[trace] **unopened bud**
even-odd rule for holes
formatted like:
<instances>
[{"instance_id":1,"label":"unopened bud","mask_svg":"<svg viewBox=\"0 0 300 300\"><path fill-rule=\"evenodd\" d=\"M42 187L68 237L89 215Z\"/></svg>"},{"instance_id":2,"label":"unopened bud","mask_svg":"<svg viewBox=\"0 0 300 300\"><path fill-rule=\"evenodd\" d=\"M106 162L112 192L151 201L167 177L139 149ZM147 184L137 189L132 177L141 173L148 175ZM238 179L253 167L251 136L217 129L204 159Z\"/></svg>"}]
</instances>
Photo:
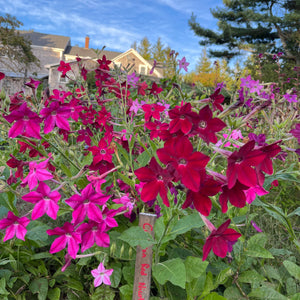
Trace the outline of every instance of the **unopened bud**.
<instances>
[{"instance_id":1,"label":"unopened bud","mask_svg":"<svg viewBox=\"0 0 300 300\"><path fill-rule=\"evenodd\" d=\"M129 258L131 258L133 251L132 247L130 247L129 250L128 255L129 253Z\"/></svg>"},{"instance_id":2,"label":"unopened bud","mask_svg":"<svg viewBox=\"0 0 300 300\"><path fill-rule=\"evenodd\" d=\"M124 252L124 244L122 244L120 251L120 256L121 258Z\"/></svg>"},{"instance_id":3,"label":"unopened bud","mask_svg":"<svg viewBox=\"0 0 300 300\"><path fill-rule=\"evenodd\" d=\"M6 94L3 88L0 92L0 99L3 100L6 98Z\"/></svg>"},{"instance_id":4,"label":"unopened bud","mask_svg":"<svg viewBox=\"0 0 300 300\"><path fill-rule=\"evenodd\" d=\"M111 242L110 251L110 255L113 256L114 256L116 249L116 244L114 241L112 244Z\"/></svg>"}]
</instances>

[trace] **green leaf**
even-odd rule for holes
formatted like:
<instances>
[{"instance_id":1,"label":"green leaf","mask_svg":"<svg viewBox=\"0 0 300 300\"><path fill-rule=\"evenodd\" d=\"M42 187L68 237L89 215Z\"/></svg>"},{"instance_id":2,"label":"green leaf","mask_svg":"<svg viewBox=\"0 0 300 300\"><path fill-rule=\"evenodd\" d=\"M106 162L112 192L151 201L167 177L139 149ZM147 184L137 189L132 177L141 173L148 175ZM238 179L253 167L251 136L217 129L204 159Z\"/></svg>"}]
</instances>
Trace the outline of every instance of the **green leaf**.
<instances>
[{"instance_id":1,"label":"green leaf","mask_svg":"<svg viewBox=\"0 0 300 300\"><path fill-rule=\"evenodd\" d=\"M30 256L30 259L33 260L37 260L47 258L51 258L52 256L53 255L48 252L39 252L41 253L34 254Z\"/></svg>"},{"instance_id":2,"label":"green leaf","mask_svg":"<svg viewBox=\"0 0 300 300\"><path fill-rule=\"evenodd\" d=\"M11 192L8 192L4 193L0 193L0 207L3 206L9 210L10 211L11 211L16 215L18 215L18 212L15 206L16 199L15 195Z\"/></svg>"},{"instance_id":3,"label":"green leaf","mask_svg":"<svg viewBox=\"0 0 300 300\"><path fill-rule=\"evenodd\" d=\"M239 300L244 299L244 298L240 292L237 287L233 286L231 286L227 288L224 292L224 296L226 299L235 300Z\"/></svg>"},{"instance_id":4,"label":"green leaf","mask_svg":"<svg viewBox=\"0 0 300 300\"><path fill-rule=\"evenodd\" d=\"M300 300L300 293L298 293L294 295L293 294L292 298L289 299L291 300Z\"/></svg>"},{"instance_id":5,"label":"green leaf","mask_svg":"<svg viewBox=\"0 0 300 300\"><path fill-rule=\"evenodd\" d=\"M254 247L254 245L252 248L248 248L245 252L248 256L254 257L267 258L274 259L273 255L267 250L261 247L262 246L258 246Z\"/></svg>"},{"instance_id":6,"label":"green leaf","mask_svg":"<svg viewBox=\"0 0 300 300\"><path fill-rule=\"evenodd\" d=\"M193 228L198 228L204 226L204 224L198 212L197 212L190 215L184 217L179 220L172 229L170 233L172 236L173 234L177 235L185 233L189 231Z\"/></svg>"},{"instance_id":7,"label":"green leaf","mask_svg":"<svg viewBox=\"0 0 300 300\"><path fill-rule=\"evenodd\" d=\"M84 157L82 161L82 167L86 166L87 165L91 165L91 164L93 161L93 156L91 152L90 152L85 156Z\"/></svg>"},{"instance_id":8,"label":"green leaf","mask_svg":"<svg viewBox=\"0 0 300 300\"><path fill-rule=\"evenodd\" d=\"M6 295L4 296L11 294L6 290L5 285L6 287L6 282L5 278L1 278L0 281L0 295Z\"/></svg>"},{"instance_id":9,"label":"green leaf","mask_svg":"<svg viewBox=\"0 0 300 300\"><path fill-rule=\"evenodd\" d=\"M118 287L121 280L122 274L122 264L120 263L114 263L109 265L113 270L113 272L111 276L110 277L111 283L111 287L116 288Z\"/></svg>"},{"instance_id":10,"label":"green leaf","mask_svg":"<svg viewBox=\"0 0 300 300\"><path fill-rule=\"evenodd\" d=\"M247 245L250 248L255 248L257 246L264 247L268 239L267 235L264 233L259 233L257 234L256 234L249 239Z\"/></svg>"},{"instance_id":11,"label":"green leaf","mask_svg":"<svg viewBox=\"0 0 300 300\"><path fill-rule=\"evenodd\" d=\"M202 259L201 258L189 256L190 257L187 257L184 263L185 264L186 274L186 280L187 282L191 282L194 278L197 278L201 276L205 272L208 265L208 262L206 261L202 261Z\"/></svg>"},{"instance_id":12,"label":"green leaf","mask_svg":"<svg viewBox=\"0 0 300 300\"><path fill-rule=\"evenodd\" d=\"M183 262L180 258L176 258L171 260L165 261L153 266L153 275L158 282L159 283L163 285L164 284L168 281L172 282L171 283L184 289L185 288L186 278L186 273L185 266Z\"/></svg>"},{"instance_id":13,"label":"green leaf","mask_svg":"<svg viewBox=\"0 0 300 300\"><path fill-rule=\"evenodd\" d=\"M214 284L214 285L216 289L219 285L224 284L225 284L229 277L232 277L233 273L233 272L230 267L227 268L221 271L218 275Z\"/></svg>"},{"instance_id":14,"label":"green leaf","mask_svg":"<svg viewBox=\"0 0 300 300\"><path fill-rule=\"evenodd\" d=\"M266 287L262 287L252 290L251 293L247 296L251 297L266 300L288 300L288 298L271 288Z\"/></svg>"},{"instance_id":15,"label":"green leaf","mask_svg":"<svg viewBox=\"0 0 300 300\"><path fill-rule=\"evenodd\" d=\"M29 286L30 291L34 294L38 293L38 299L41 300L46 300L48 291L48 280L45 278L38 278L34 280L33 281Z\"/></svg>"},{"instance_id":16,"label":"green leaf","mask_svg":"<svg viewBox=\"0 0 300 300\"><path fill-rule=\"evenodd\" d=\"M150 160L151 156L149 150L150 149L146 150L140 154L137 158L138 166L136 163L135 166L136 168L140 168L146 166Z\"/></svg>"},{"instance_id":17,"label":"green leaf","mask_svg":"<svg viewBox=\"0 0 300 300\"><path fill-rule=\"evenodd\" d=\"M211 293L204 298L202 299L205 300L227 300L227 299L220 295L215 292L214 292L212 293Z\"/></svg>"},{"instance_id":18,"label":"green leaf","mask_svg":"<svg viewBox=\"0 0 300 300\"><path fill-rule=\"evenodd\" d=\"M92 295L90 299L93 300L98 300L102 299L109 300L113 300L115 297L115 293L109 286L105 285L102 285L97 288L96 289L94 294Z\"/></svg>"},{"instance_id":19,"label":"green leaf","mask_svg":"<svg viewBox=\"0 0 300 300\"><path fill-rule=\"evenodd\" d=\"M69 168L63 164L61 162L60 166L62 170L65 174L66 175L70 178L72 177L72 174Z\"/></svg>"},{"instance_id":20,"label":"green leaf","mask_svg":"<svg viewBox=\"0 0 300 300\"><path fill-rule=\"evenodd\" d=\"M144 249L154 244L155 242L150 234L144 231L141 227L137 226L133 226L123 232L119 238L120 239L126 242L132 247L140 246Z\"/></svg>"},{"instance_id":21,"label":"green leaf","mask_svg":"<svg viewBox=\"0 0 300 300\"><path fill-rule=\"evenodd\" d=\"M49 300L60 300L60 293L61 293L59 288L57 287L53 289L50 289L48 292L48 296Z\"/></svg>"},{"instance_id":22,"label":"green leaf","mask_svg":"<svg viewBox=\"0 0 300 300\"><path fill-rule=\"evenodd\" d=\"M300 280L300 267L294 263L290 261L286 260L283 263L283 264L290 274L295 278L299 280Z\"/></svg>"},{"instance_id":23,"label":"green leaf","mask_svg":"<svg viewBox=\"0 0 300 300\"><path fill-rule=\"evenodd\" d=\"M299 207L292 212L293 213L288 214L288 217L291 217L295 215L300 216L300 207Z\"/></svg>"},{"instance_id":24,"label":"green leaf","mask_svg":"<svg viewBox=\"0 0 300 300\"><path fill-rule=\"evenodd\" d=\"M254 270L248 270L239 275L238 280L239 282L244 283L255 283L260 282L265 280L265 278L257 272Z\"/></svg>"},{"instance_id":25,"label":"green leaf","mask_svg":"<svg viewBox=\"0 0 300 300\"><path fill-rule=\"evenodd\" d=\"M68 278L67 280L68 280L66 284L65 285L69 287L71 289L77 290L78 291L82 291L83 289L82 283L81 282L77 280L72 278Z\"/></svg>"},{"instance_id":26,"label":"green leaf","mask_svg":"<svg viewBox=\"0 0 300 300\"><path fill-rule=\"evenodd\" d=\"M46 231L51 228L50 227L41 222L37 221L31 221L27 228L26 238L27 238L38 243L43 241L42 246L46 245L44 244L48 239L49 237Z\"/></svg>"},{"instance_id":27,"label":"green leaf","mask_svg":"<svg viewBox=\"0 0 300 300\"><path fill-rule=\"evenodd\" d=\"M294 279L291 277L289 277L286 281L285 283L286 287L287 295L289 296L294 295L297 291L297 285L295 279Z\"/></svg>"},{"instance_id":28,"label":"green leaf","mask_svg":"<svg viewBox=\"0 0 300 300\"><path fill-rule=\"evenodd\" d=\"M120 287L120 291L122 298L120 299L125 300L132 300L133 290L133 286L131 285L122 285L124 286Z\"/></svg>"},{"instance_id":29,"label":"green leaf","mask_svg":"<svg viewBox=\"0 0 300 300\"><path fill-rule=\"evenodd\" d=\"M202 297L207 295L214 289L213 276L211 272L208 272L206 276L204 287L203 294L202 292Z\"/></svg>"},{"instance_id":30,"label":"green leaf","mask_svg":"<svg viewBox=\"0 0 300 300\"><path fill-rule=\"evenodd\" d=\"M130 179L126 176L120 172L117 172L118 175L122 181L132 187L136 186L135 185L135 182L134 181Z\"/></svg>"}]
</instances>

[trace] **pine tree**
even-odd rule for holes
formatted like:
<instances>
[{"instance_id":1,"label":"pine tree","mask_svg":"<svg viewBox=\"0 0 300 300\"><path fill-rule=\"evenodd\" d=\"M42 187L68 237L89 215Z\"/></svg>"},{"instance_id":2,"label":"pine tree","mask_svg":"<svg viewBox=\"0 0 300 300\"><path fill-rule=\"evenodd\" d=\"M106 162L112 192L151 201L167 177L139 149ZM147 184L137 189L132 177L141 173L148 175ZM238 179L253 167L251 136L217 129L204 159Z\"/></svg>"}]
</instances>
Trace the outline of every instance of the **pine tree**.
<instances>
[{"instance_id":1,"label":"pine tree","mask_svg":"<svg viewBox=\"0 0 300 300\"><path fill-rule=\"evenodd\" d=\"M201 72L206 73L210 73L212 70L211 62L209 58L207 57L206 48L204 48L201 55L199 60L196 66L196 72L200 73Z\"/></svg>"},{"instance_id":2,"label":"pine tree","mask_svg":"<svg viewBox=\"0 0 300 300\"><path fill-rule=\"evenodd\" d=\"M157 41L153 46L151 50L151 58L154 59L159 62L163 62L165 59L166 54L165 51L164 46L161 41L161 40L160 36L157 40Z\"/></svg>"},{"instance_id":3,"label":"pine tree","mask_svg":"<svg viewBox=\"0 0 300 300\"><path fill-rule=\"evenodd\" d=\"M189 25L196 35L204 38L200 41L200 45L210 45L225 46L220 50L210 50L210 55L216 57L222 57L229 60L235 56L240 55L242 50L246 50L252 52L284 52L284 58L295 61L300 66L300 0L223 0L225 7L223 8L218 7L211 10L212 15L219 20L218 24L219 32L209 29L204 28L197 23L195 15L190 18Z\"/></svg>"},{"instance_id":4,"label":"pine tree","mask_svg":"<svg viewBox=\"0 0 300 300\"><path fill-rule=\"evenodd\" d=\"M147 60L150 60L151 58L151 44L147 37L144 37L139 44L137 48L138 53L144 58Z\"/></svg>"}]
</instances>

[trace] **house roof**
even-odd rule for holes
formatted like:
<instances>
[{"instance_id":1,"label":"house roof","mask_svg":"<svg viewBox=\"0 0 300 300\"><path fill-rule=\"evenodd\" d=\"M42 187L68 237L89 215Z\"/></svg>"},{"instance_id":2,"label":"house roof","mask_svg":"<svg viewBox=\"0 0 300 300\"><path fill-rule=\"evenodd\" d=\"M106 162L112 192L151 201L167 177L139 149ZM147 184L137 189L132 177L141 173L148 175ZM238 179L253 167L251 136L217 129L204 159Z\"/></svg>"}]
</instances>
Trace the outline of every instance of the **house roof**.
<instances>
[{"instance_id":1,"label":"house roof","mask_svg":"<svg viewBox=\"0 0 300 300\"><path fill-rule=\"evenodd\" d=\"M55 48L62 49L64 50L70 42L70 37L57 35L50 34L46 34L32 31L19 31L20 35L30 40L32 45L35 46L39 46Z\"/></svg>"},{"instance_id":2,"label":"house roof","mask_svg":"<svg viewBox=\"0 0 300 300\"><path fill-rule=\"evenodd\" d=\"M83 57L97 58L97 53L91 48L84 48L76 46L68 46L65 52L65 55L67 55ZM108 60L111 60L121 54L121 52L119 52L103 50L103 51L100 52L99 57L102 57L104 54Z\"/></svg>"}]
</instances>

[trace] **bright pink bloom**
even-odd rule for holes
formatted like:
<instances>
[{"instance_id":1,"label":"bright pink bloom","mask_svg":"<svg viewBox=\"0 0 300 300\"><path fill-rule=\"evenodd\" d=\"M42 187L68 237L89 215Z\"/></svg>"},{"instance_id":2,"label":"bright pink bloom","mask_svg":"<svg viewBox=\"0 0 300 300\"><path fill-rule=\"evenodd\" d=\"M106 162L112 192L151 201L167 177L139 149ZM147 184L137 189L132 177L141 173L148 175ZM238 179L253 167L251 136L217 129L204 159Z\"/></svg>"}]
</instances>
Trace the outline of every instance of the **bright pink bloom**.
<instances>
[{"instance_id":1,"label":"bright pink bloom","mask_svg":"<svg viewBox=\"0 0 300 300\"><path fill-rule=\"evenodd\" d=\"M45 126L44 129L44 133L46 134L50 132L54 129L55 125L60 128L67 131L70 131L70 127L69 123L67 119L69 118L71 114L71 110L67 106L63 106L60 102L56 101L51 103L49 107L46 107L41 110L40 115L44 118L44 122Z\"/></svg>"},{"instance_id":2,"label":"bright pink bloom","mask_svg":"<svg viewBox=\"0 0 300 300\"><path fill-rule=\"evenodd\" d=\"M40 84L42 82L38 81L37 81L30 77L30 81L24 84L27 86L32 88L33 89L37 89L37 88Z\"/></svg>"},{"instance_id":3,"label":"bright pink bloom","mask_svg":"<svg viewBox=\"0 0 300 300\"><path fill-rule=\"evenodd\" d=\"M179 70L184 69L186 73L187 72L188 72L187 66L188 67L190 63L186 62L186 58L184 57L180 60L178 60L179 68Z\"/></svg>"},{"instance_id":4,"label":"bright pink bloom","mask_svg":"<svg viewBox=\"0 0 300 300\"><path fill-rule=\"evenodd\" d=\"M296 127L289 132L292 133L293 136L298 140L298 144L300 144L300 123L299 123L294 126Z\"/></svg>"},{"instance_id":5,"label":"bright pink bloom","mask_svg":"<svg viewBox=\"0 0 300 300\"><path fill-rule=\"evenodd\" d=\"M95 276L94 285L96 287L97 287L101 285L103 283L106 285L111 285L110 277L113 272L113 269L105 269L103 263L100 263L97 269L92 270L91 273L94 278Z\"/></svg>"},{"instance_id":6,"label":"bright pink bloom","mask_svg":"<svg viewBox=\"0 0 300 300\"><path fill-rule=\"evenodd\" d=\"M142 191L141 196L142 201L147 202L155 199L159 193L162 199L164 204L169 207L169 201L167 196L168 186L173 178L172 171L170 167L163 169L157 162L154 157L152 157L148 167L143 167L135 170L135 174L140 181L147 183L143 187Z\"/></svg>"},{"instance_id":7,"label":"bright pink bloom","mask_svg":"<svg viewBox=\"0 0 300 300\"><path fill-rule=\"evenodd\" d=\"M246 200L247 203L250 204L254 201L257 195L260 196L262 196L268 194L269 192L264 189L264 188L260 186L257 186L253 187L248 188L250 189L245 190Z\"/></svg>"},{"instance_id":8,"label":"bright pink bloom","mask_svg":"<svg viewBox=\"0 0 300 300\"><path fill-rule=\"evenodd\" d=\"M254 227L257 232L263 232L254 221L251 220L251 223L253 227Z\"/></svg>"},{"instance_id":9,"label":"bright pink bloom","mask_svg":"<svg viewBox=\"0 0 300 300\"><path fill-rule=\"evenodd\" d=\"M81 234L75 230L74 226L70 223L69 222L65 222L65 224L61 227L57 227L53 229L47 230L47 234L50 235L58 235L61 237L56 238L52 244L49 252L52 253L50 254L56 253L62 250L68 245L68 249L67 250L70 256L74 259L75 259L79 249L79 245L81 242Z\"/></svg>"},{"instance_id":10,"label":"bright pink bloom","mask_svg":"<svg viewBox=\"0 0 300 300\"><path fill-rule=\"evenodd\" d=\"M157 154L161 162L167 165L170 164L176 169L175 176L180 181L189 189L195 192L199 191L201 180L201 171L203 171L208 162L210 158L202 153L193 151L193 146L187 137L183 136L183 137L170 140L170 141L165 143L164 148L157 150Z\"/></svg>"},{"instance_id":11,"label":"bright pink bloom","mask_svg":"<svg viewBox=\"0 0 300 300\"><path fill-rule=\"evenodd\" d=\"M128 218L129 218L131 214L134 207L134 201L131 200L128 196L129 195L126 195L121 197L113 200L112 201L117 204L122 204L124 205L117 210L120 211L129 210L123 215Z\"/></svg>"},{"instance_id":12,"label":"bright pink bloom","mask_svg":"<svg viewBox=\"0 0 300 300\"><path fill-rule=\"evenodd\" d=\"M79 226L77 230L77 232L81 233L82 237L81 251L83 252L92 247L95 243L100 247L109 247L110 242L110 238L108 234L106 233L105 232L105 224L103 223L101 224L91 220L87 223L84 223Z\"/></svg>"},{"instance_id":13,"label":"bright pink bloom","mask_svg":"<svg viewBox=\"0 0 300 300\"><path fill-rule=\"evenodd\" d=\"M241 235L241 234L237 232L233 229L228 228L231 222L230 218L219 227L219 228L212 231L208 238L207 238L203 248L203 256L202 260L205 261L210 251L213 250L214 254L222 258L226 257L226 255L229 249L229 243L236 242L237 240Z\"/></svg>"},{"instance_id":14,"label":"bright pink bloom","mask_svg":"<svg viewBox=\"0 0 300 300\"><path fill-rule=\"evenodd\" d=\"M60 65L57 70L60 72L62 72L62 76L65 77L67 72L72 70L71 69L71 68L69 63L65 63L64 61L60 61Z\"/></svg>"},{"instance_id":15,"label":"bright pink bloom","mask_svg":"<svg viewBox=\"0 0 300 300\"><path fill-rule=\"evenodd\" d=\"M297 98L297 94L290 94L286 93L286 94L282 96L290 103L296 103L298 102Z\"/></svg>"},{"instance_id":16,"label":"bright pink bloom","mask_svg":"<svg viewBox=\"0 0 300 300\"><path fill-rule=\"evenodd\" d=\"M233 152L228 158L228 166L226 174L228 179L228 188L231 189L236 183L237 179L243 184L249 187L257 185L258 182L256 173L252 166L256 166L260 164L265 158L266 154L259 150L253 150L255 145L255 141L249 141L237 151Z\"/></svg>"},{"instance_id":17,"label":"bright pink bloom","mask_svg":"<svg viewBox=\"0 0 300 300\"><path fill-rule=\"evenodd\" d=\"M94 175L88 175L87 178L90 183L91 181L91 183L95 189L97 193L102 193L101 186L102 184L106 182L107 181L100 176L96 176L97 174L95 171Z\"/></svg>"},{"instance_id":18,"label":"bright pink bloom","mask_svg":"<svg viewBox=\"0 0 300 300\"><path fill-rule=\"evenodd\" d=\"M59 205L57 203L61 197L61 196L58 191L51 191L50 187L43 182L41 182L36 190L37 191L30 192L22 197L23 200L28 202L35 203L34 210L33 208L32 215L32 220L39 218L45 214L45 213L50 217L55 220L57 216L57 213L59 209Z\"/></svg>"},{"instance_id":19,"label":"bright pink bloom","mask_svg":"<svg viewBox=\"0 0 300 300\"><path fill-rule=\"evenodd\" d=\"M102 222L102 214L100 208L96 205L101 205L105 204L110 197L111 197L95 191L92 184L88 184L81 192L81 196L76 194L72 196L68 199L65 202L74 209L72 216L72 223L77 224L83 221L87 215L89 219L93 220L97 222Z\"/></svg>"},{"instance_id":20,"label":"bright pink bloom","mask_svg":"<svg viewBox=\"0 0 300 300\"><path fill-rule=\"evenodd\" d=\"M63 91L56 89L53 90L53 95L50 96L50 99L54 99L59 101L59 102L63 104L65 100L67 97L72 95L73 94L69 91L70 92Z\"/></svg>"},{"instance_id":21,"label":"bright pink bloom","mask_svg":"<svg viewBox=\"0 0 300 300\"><path fill-rule=\"evenodd\" d=\"M139 80L139 79L138 75L137 77L134 71L132 74L127 75L127 83L134 88L136 88L136 85Z\"/></svg>"},{"instance_id":22,"label":"bright pink bloom","mask_svg":"<svg viewBox=\"0 0 300 300\"><path fill-rule=\"evenodd\" d=\"M47 170L48 164L49 159L45 159L47 160L38 163L34 161L29 162L29 172L27 176L22 182L23 183L27 183L29 187L30 191L31 190L37 186L38 182L38 181L42 181L49 180L53 178L53 175Z\"/></svg>"},{"instance_id":23,"label":"bright pink bloom","mask_svg":"<svg viewBox=\"0 0 300 300\"><path fill-rule=\"evenodd\" d=\"M9 211L7 217L8 218L1 219L0 222L0 229L6 229L6 232L3 241L4 242L8 240L13 238L15 236L19 239L25 241L25 236L27 231L26 227L30 222L29 218L24 217L18 218L20 217L15 216L13 212Z\"/></svg>"},{"instance_id":24,"label":"bright pink bloom","mask_svg":"<svg viewBox=\"0 0 300 300\"><path fill-rule=\"evenodd\" d=\"M24 135L28 137L34 138L41 139L40 132L40 125L39 125L42 121L42 120L37 114L33 112L27 107L27 103L23 103L19 108L15 110L9 115L4 117L10 124L11 122L16 121L12 127L10 129L8 135L10 138L14 138L18 136L19 135Z\"/></svg>"}]
</instances>

